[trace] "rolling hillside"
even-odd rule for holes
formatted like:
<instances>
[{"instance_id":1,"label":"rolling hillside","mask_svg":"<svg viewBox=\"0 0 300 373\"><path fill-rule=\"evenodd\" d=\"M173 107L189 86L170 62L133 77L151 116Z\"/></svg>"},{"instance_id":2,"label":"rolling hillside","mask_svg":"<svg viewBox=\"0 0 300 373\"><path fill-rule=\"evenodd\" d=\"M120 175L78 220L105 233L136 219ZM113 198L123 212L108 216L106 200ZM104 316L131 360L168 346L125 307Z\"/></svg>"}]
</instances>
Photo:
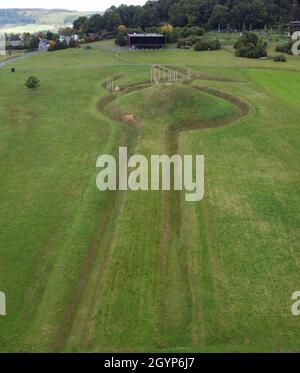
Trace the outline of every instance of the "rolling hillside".
<instances>
[{"instance_id":1,"label":"rolling hillside","mask_svg":"<svg viewBox=\"0 0 300 373\"><path fill-rule=\"evenodd\" d=\"M83 12L73 11L62 9L50 9L52 10L44 9L0 9L0 28L7 28L7 26L41 25L59 26L68 25L72 23L75 19L82 15L89 15L95 12Z\"/></svg>"}]
</instances>

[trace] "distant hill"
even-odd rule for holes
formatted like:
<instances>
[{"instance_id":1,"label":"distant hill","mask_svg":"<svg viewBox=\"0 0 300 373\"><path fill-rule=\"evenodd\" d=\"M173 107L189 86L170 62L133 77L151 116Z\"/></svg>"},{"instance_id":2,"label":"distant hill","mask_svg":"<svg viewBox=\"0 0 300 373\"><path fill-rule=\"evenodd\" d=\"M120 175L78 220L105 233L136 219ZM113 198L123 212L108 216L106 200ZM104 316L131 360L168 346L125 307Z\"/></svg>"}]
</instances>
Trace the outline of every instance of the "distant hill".
<instances>
[{"instance_id":1,"label":"distant hill","mask_svg":"<svg viewBox=\"0 0 300 373\"><path fill-rule=\"evenodd\" d=\"M67 25L71 24L77 18L82 15L84 16L97 13L95 12L84 12L74 11L62 9L50 9L52 10L44 9L0 9L0 28L7 26L20 26L29 24L32 25L50 25L54 27ZM103 12L97 12L101 14Z\"/></svg>"}]
</instances>

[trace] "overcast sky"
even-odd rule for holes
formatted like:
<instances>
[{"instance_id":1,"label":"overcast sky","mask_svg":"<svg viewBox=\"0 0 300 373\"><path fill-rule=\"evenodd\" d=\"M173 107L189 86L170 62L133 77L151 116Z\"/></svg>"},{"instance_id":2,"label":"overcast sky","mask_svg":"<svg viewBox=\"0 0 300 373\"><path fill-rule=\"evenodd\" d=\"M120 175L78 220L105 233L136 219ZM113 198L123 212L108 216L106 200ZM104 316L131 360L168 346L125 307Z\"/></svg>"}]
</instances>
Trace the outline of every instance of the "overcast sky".
<instances>
[{"instance_id":1,"label":"overcast sky","mask_svg":"<svg viewBox=\"0 0 300 373\"><path fill-rule=\"evenodd\" d=\"M143 5L147 0L89 0L85 1L73 0L17 0L0 0L0 8L44 8L51 9L55 8L76 10L87 11L93 10L91 11L103 11L113 5L117 6L121 4L136 5Z\"/></svg>"}]
</instances>

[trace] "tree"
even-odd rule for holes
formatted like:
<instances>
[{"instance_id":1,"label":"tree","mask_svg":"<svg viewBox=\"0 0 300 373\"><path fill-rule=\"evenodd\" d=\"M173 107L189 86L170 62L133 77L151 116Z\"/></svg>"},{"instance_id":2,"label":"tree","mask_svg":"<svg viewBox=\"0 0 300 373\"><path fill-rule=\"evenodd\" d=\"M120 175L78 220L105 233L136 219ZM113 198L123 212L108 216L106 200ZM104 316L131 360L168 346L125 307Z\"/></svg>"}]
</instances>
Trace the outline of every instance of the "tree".
<instances>
[{"instance_id":1,"label":"tree","mask_svg":"<svg viewBox=\"0 0 300 373\"><path fill-rule=\"evenodd\" d=\"M228 25L230 18L229 10L228 6L225 6L217 4L214 8L212 13L208 21L209 25L214 28L217 28L219 24L220 25L223 27L225 27Z\"/></svg>"},{"instance_id":2,"label":"tree","mask_svg":"<svg viewBox=\"0 0 300 373\"><path fill-rule=\"evenodd\" d=\"M267 19L268 13L267 15L267 10L262 0L253 0L250 10L252 17L251 24L256 26L257 27L262 27L264 26Z\"/></svg>"},{"instance_id":3,"label":"tree","mask_svg":"<svg viewBox=\"0 0 300 373\"><path fill-rule=\"evenodd\" d=\"M172 25L169 23L167 23L163 25L161 29L162 34L165 35L172 33L174 29Z\"/></svg>"},{"instance_id":4,"label":"tree","mask_svg":"<svg viewBox=\"0 0 300 373\"><path fill-rule=\"evenodd\" d=\"M119 33L120 31L121 33L126 34L127 32L127 27L124 25L120 25L120 27L119 25L117 29Z\"/></svg>"},{"instance_id":5,"label":"tree","mask_svg":"<svg viewBox=\"0 0 300 373\"><path fill-rule=\"evenodd\" d=\"M240 57L255 58L267 57L266 45L255 33L249 32L247 32L242 35L242 37L235 43L234 47L236 50L236 56Z\"/></svg>"},{"instance_id":6,"label":"tree","mask_svg":"<svg viewBox=\"0 0 300 373\"><path fill-rule=\"evenodd\" d=\"M98 14L96 14L92 16L86 21L86 32L93 33L100 33L103 28L104 30L105 23L104 25L104 20L102 16Z\"/></svg>"},{"instance_id":7,"label":"tree","mask_svg":"<svg viewBox=\"0 0 300 373\"><path fill-rule=\"evenodd\" d=\"M106 29L109 31L111 31L115 30L118 26L122 24L122 21L120 16L117 11L117 7L113 6L107 10L104 14L103 16Z\"/></svg>"},{"instance_id":8,"label":"tree","mask_svg":"<svg viewBox=\"0 0 300 373\"><path fill-rule=\"evenodd\" d=\"M291 7L291 20L300 19L300 2L296 0L293 0Z\"/></svg>"},{"instance_id":9,"label":"tree","mask_svg":"<svg viewBox=\"0 0 300 373\"><path fill-rule=\"evenodd\" d=\"M51 40L52 40L54 36L53 32L52 32L49 30L48 30L45 35L45 38L50 41Z\"/></svg>"},{"instance_id":10,"label":"tree","mask_svg":"<svg viewBox=\"0 0 300 373\"><path fill-rule=\"evenodd\" d=\"M139 27L141 26L144 13L144 8L141 6L137 6L131 20L131 26L134 27Z\"/></svg>"},{"instance_id":11,"label":"tree","mask_svg":"<svg viewBox=\"0 0 300 373\"><path fill-rule=\"evenodd\" d=\"M126 46L128 43L126 36L122 32L118 32L116 36L115 43L120 46Z\"/></svg>"},{"instance_id":12,"label":"tree","mask_svg":"<svg viewBox=\"0 0 300 373\"><path fill-rule=\"evenodd\" d=\"M50 45L50 49L48 50L52 51L56 50L57 42L56 38L55 40L54 38L52 41L51 39Z\"/></svg>"},{"instance_id":13,"label":"tree","mask_svg":"<svg viewBox=\"0 0 300 373\"><path fill-rule=\"evenodd\" d=\"M38 36L34 35L32 35L29 33L24 33L23 36L24 48L30 50L34 50L38 48L39 44L39 40Z\"/></svg>"},{"instance_id":14,"label":"tree","mask_svg":"<svg viewBox=\"0 0 300 373\"><path fill-rule=\"evenodd\" d=\"M247 23L249 26L250 22L249 18L250 12L250 3L248 2L238 2L232 7L231 12L231 23L233 23L237 28L241 29L243 27L247 28L246 27Z\"/></svg>"},{"instance_id":15,"label":"tree","mask_svg":"<svg viewBox=\"0 0 300 373\"><path fill-rule=\"evenodd\" d=\"M103 29L111 32L116 30L119 25L123 25L129 28L138 28L159 27L166 23L170 23L175 27L190 27L195 26L207 28L217 28L219 24L224 28L231 24L240 30L244 23L249 30L250 24L255 28L261 28L266 24L270 25L279 24L285 24L291 20L300 19L300 4L299 0L154 0L148 0L144 6L133 6L121 5L118 7L112 6L105 12L103 16L97 15L89 18L83 17L79 17L73 24L75 29L82 33L87 32L87 28L88 20L90 20L88 28L92 32L98 32Z\"/></svg>"},{"instance_id":16,"label":"tree","mask_svg":"<svg viewBox=\"0 0 300 373\"><path fill-rule=\"evenodd\" d=\"M33 76L31 76L26 80L25 85L27 89L29 89L34 90L40 86L40 81L37 77Z\"/></svg>"},{"instance_id":17,"label":"tree","mask_svg":"<svg viewBox=\"0 0 300 373\"><path fill-rule=\"evenodd\" d=\"M189 14L187 16L187 27L194 27L196 25L197 17L195 15Z\"/></svg>"},{"instance_id":18,"label":"tree","mask_svg":"<svg viewBox=\"0 0 300 373\"><path fill-rule=\"evenodd\" d=\"M185 5L183 9L181 5L182 4L176 3L170 7L168 15L169 17L170 22L175 26L178 27L183 27L187 25L187 21L188 21L186 12L185 10L186 6Z\"/></svg>"},{"instance_id":19,"label":"tree","mask_svg":"<svg viewBox=\"0 0 300 373\"><path fill-rule=\"evenodd\" d=\"M73 35L74 31L75 30L71 27L67 27L63 28L63 27L59 29L59 34L65 36L69 36ZM51 40L53 39L49 39L47 40Z\"/></svg>"},{"instance_id":20,"label":"tree","mask_svg":"<svg viewBox=\"0 0 300 373\"><path fill-rule=\"evenodd\" d=\"M88 18L83 16L80 17L73 22L73 26L74 30L78 31L79 32L85 32L85 26L88 20Z\"/></svg>"}]
</instances>

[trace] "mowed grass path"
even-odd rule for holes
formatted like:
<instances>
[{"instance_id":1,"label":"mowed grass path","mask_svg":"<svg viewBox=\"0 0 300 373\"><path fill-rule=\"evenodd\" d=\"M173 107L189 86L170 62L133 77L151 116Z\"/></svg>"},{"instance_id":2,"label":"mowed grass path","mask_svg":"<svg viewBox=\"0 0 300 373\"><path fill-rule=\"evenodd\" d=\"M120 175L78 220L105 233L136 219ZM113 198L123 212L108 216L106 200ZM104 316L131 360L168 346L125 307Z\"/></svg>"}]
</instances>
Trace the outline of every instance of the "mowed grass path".
<instances>
[{"instance_id":1,"label":"mowed grass path","mask_svg":"<svg viewBox=\"0 0 300 373\"><path fill-rule=\"evenodd\" d=\"M8 316L0 319L0 351L293 351L299 349L299 330L297 322L291 315L291 294L298 289L299 257L296 244L299 237L299 188L299 110L298 106L300 81L297 72L284 70L300 70L300 62L292 57L287 64L278 66L270 61L250 61L235 58L230 51L221 51L216 61L214 53L183 51L123 53L117 60L113 52L99 50L70 50L31 57L15 64L18 73L10 75L8 66L0 70L0 152L1 156L0 217L0 290L5 291L8 299ZM247 117L221 128L183 132L179 138L179 150L184 154L204 154L206 158L206 196L202 203L188 204L182 199L178 213L169 210L168 199L163 193L99 193L95 184L97 156L104 153L115 153L119 145L128 145L131 152L140 152L147 155L164 153L166 149L166 125L185 122L188 112L204 121L206 115L230 115L231 105L225 101L196 91L201 103L195 112L188 99L182 110L167 106L168 112L146 116L151 101L159 109L167 92L151 95L147 89L118 98L115 109L133 113L139 119L136 127L111 119L111 107L100 108L98 102L108 94L102 85L108 76L121 75L120 85L135 84L149 79L149 63L181 64L225 81L200 80L193 82L195 86L213 87L244 99L253 108ZM24 89L24 81L30 75L37 75L43 82L38 92L29 92Z\"/></svg>"}]
</instances>

